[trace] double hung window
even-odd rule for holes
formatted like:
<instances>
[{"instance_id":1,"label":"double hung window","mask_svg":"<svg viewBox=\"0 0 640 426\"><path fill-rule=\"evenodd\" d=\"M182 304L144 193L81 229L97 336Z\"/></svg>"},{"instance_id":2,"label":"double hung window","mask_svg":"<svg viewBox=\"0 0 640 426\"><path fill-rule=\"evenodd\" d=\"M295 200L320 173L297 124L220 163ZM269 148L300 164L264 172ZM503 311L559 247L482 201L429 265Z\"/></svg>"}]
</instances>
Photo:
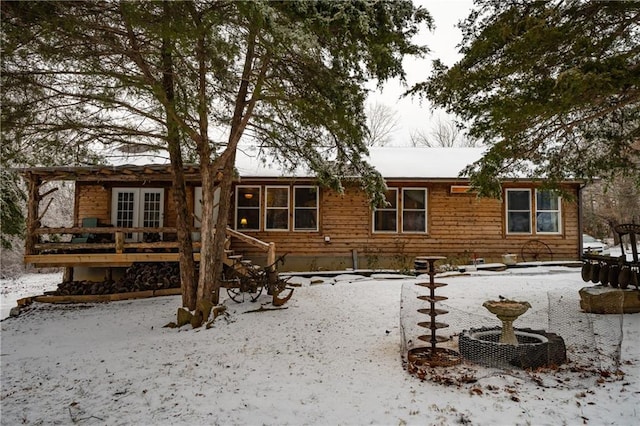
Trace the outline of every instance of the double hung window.
<instances>
[{"instance_id":1,"label":"double hung window","mask_svg":"<svg viewBox=\"0 0 640 426\"><path fill-rule=\"evenodd\" d=\"M561 199L557 194L552 191L544 190L536 190L536 233L561 233Z\"/></svg>"},{"instance_id":2,"label":"double hung window","mask_svg":"<svg viewBox=\"0 0 640 426\"><path fill-rule=\"evenodd\" d=\"M373 228L374 232L397 232L398 228L397 224L398 220L398 216L397 189L388 189L385 194L386 205L375 209L373 213Z\"/></svg>"},{"instance_id":3,"label":"double hung window","mask_svg":"<svg viewBox=\"0 0 640 426\"><path fill-rule=\"evenodd\" d=\"M406 188L402 190L402 231L405 233L427 233L426 224L427 206L426 189Z\"/></svg>"},{"instance_id":4,"label":"double hung window","mask_svg":"<svg viewBox=\"0 0 640 426\"><path fill-rule=\"evenodd\" d=\"M265 230L283 230L285 231L289 229L289 186L266 186L265 219Z\"/></svg>"},{"instance_id":5,"label":"double hung window","mask_svg":"<svg viewBox=\"0 0 640 426\"><path fill-rule=\"evenodd\" d=\"M257 186L238 186L236 189L236 229L243 230L260 230L260 211L261 187Z\"/></svg>"},{"instance_id":6,"label":"double hung window","mask_svg":"<svg viewBox=\"0 0 640 426\"><path fill-rule=\"evenodd\" d=\"M294 231L318 231L318 188L315 186L294 186Z\"/></svg>"},{"instance_id":7,"label":"double hung window","mask_svg":"<svg viewBox=\"0 0 640 426\"><path fill-rule=\"evenodd\" d=\"M531 233L531 191L528 189L507 189L506 192L507 211L506 216L507 228L507 232L511 234L518 233L523 233L527 234Z\"/></svg>"}]
</instances>

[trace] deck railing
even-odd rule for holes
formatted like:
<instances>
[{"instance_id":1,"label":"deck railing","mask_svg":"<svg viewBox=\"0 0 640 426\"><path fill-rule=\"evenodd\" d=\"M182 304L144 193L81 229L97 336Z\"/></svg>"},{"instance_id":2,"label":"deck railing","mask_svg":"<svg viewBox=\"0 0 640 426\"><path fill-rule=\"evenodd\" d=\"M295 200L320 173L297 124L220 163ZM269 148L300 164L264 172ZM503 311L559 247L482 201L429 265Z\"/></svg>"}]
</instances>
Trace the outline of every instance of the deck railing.
<instances>
[{"instance_id":1,"label":"deck railing","mask_svg":"<svg viewBox=\"0 0 640 426\"><path fill-rule=\"evenodd\" d=\"M45 256L62 252L75 254L82 257L83 251L87 253L94 253L99 249L101 253L122 254L128 251L163 252L178 251L179 243L173 236L170 240L154 241L126 241L125 235L130 234L176 235L177 231L176 227L109 227L70 227L50 228L44 227L35 229L33 232L38 241L32 245L32 249L25 248L25 259L32 259L36 256ZM275 243L267 243L227 227L227 236L236 238L262 251L267 253L267 265L274 264L276 258ZM56 241L50 236L77 235L93 235L94 242L62 242ZM202 246L199 241L193 241L193 248L197 250ZM43 235L49 235L49 241L40 241ZM196 233L200 229L192 229Z\"/></svg>"}]
</instances>

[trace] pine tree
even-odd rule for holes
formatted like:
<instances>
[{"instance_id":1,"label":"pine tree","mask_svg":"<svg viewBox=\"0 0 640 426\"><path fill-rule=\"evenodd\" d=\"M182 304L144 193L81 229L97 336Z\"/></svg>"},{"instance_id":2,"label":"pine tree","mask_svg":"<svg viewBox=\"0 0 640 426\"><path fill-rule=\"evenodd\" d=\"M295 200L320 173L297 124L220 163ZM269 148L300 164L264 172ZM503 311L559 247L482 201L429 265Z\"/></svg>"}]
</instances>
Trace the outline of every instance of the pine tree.
<instances>
[{"instance_id":1,"label":"pine tree","mask_svg":"<svg viewBox=\"0 0 640 426\"><path fill-rule=\"evenodd\" d=\"M227 227L235 153L241 140L271 150L285 167L305 163L317 175L320 182L341 191L343 178L355 170L374 202L381 202L384 183L380 175L362 159L367 151L365 144L364 82L374 78L381 82L393 77L405 78L401 59L406 55L420 55L426 50L410 42L422 22L431 25L429 14L406 1L303 1L65 2L3 3L3 32L17 47L10 52L5 71L7 79L29 78L29 85L43 93L35 102L37 125L29 127L32 134L59 137L68 131L88 142L114 146L130 144L169 151L174 175L174 193L181 193L181 162L186 156L199 159L203 187L202 242L199 284L195 286L183 275L183 305L193 309L199 300L217 299L223 249L225 233L213 231ZM181 269L193 271L185 254L191 244L186 219L178 215L178 236L181 243ZM221 189L218 222L213 224L214 184Z\"/></svg>"},{"instance_id":2,"label":"pine tree","mask_svg":"<svg viewBox=\"0 0 640 426\"><path fill-rule=\"evenodd\" d=\"M612 176L619 172L635 177L636 185L640 185L640 1L594 2L553 0L540 2L483 0L476 2L473 12L460 26L463 32L462 59L450 68L436 60L434 74L425 82L414 87L414 92L423 93L435 104L471 123L470 134L490 147L483 159L467 170L485 195L500 195L499 177L525 175L547 180L552 186L565 179L587 179Z\"/></svg>"}]
</instances>

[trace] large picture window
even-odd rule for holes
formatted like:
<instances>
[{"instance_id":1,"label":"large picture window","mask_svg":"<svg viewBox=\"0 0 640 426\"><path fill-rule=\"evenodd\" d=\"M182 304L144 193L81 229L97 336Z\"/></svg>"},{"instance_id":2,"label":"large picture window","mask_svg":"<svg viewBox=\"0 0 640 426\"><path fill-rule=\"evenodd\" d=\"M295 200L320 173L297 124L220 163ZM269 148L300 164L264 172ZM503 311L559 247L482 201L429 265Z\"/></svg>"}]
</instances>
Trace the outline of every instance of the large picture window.
<instances>
[{"instance_id":1,"label":"large picture window","mask_svg":"<svg viewBox=\"0 0 640 426\"><path fill-rule=\"evenodd\" d=\"M265 216L265 230L289 230L289 187L271 187L267 186L266 189Z\"/></svg>"},{"instance_id":2,"label":"large picture window","mask_svg":"<svg viewBox=\"0 0 640 426\"><path fill-rule=\"evenodd\" d=\"M318 231L318 187L314 186L294 186L294 231Z\"/></svg>"},{"instance_id":3,"label":"large picture window","mask_svg":"<svg viewBox=\"0 0 640 426\"><path fill-rule=\"evenodd\" d=\"M427 204L426 199L427 193L426 189L408 189L406 188L402 190L402 231L405 233L426 233L426 222Z\"/></svg>"},{"instance_id":4,"label":"large picture window","mask_svg":"<svg viewBox=\"0 0 640 426\"><path fill-rule=\"evenodd\" d=\"M561 197L555 192L547 190L535 190L535 199L532 200L532 190L528 189L506 189L506 211L507 233L514 234L522 233L525 234L531 234L535 231L536 234L557 234L562 232L561 225Z\"/></svg>"},{"instance_id":5,"label":"large picture window","mask_svg":"<svg viewBox=\"0 0 640 426\"><path fill-rule=\"evenodd\" d=\"M547 190L536 190L536 233L561 233L561 199L555 192Z\"/></svg>"},{"instance_id":6,"label":"large picture window","mask_svg":"<svg viewBox=\"0 0 640 426\"><path fill-rule=\"evenodd\" d=\"M510 233L531 233L531 191L528 189L506 189L506 210L507 232Z\"/></svg>"},{"instance_id":7,"label":"large picture window","mask_svg":"<svg viewBox=\"0 0 640 426\"><path fill-rule=\"evenodd\" d=\"M260 210L261 188L258 186L238 186L236 189L236 229L241 230L254 230L256 231L260 229Z\"/></svg>"},{"instance_id":8,"label":"large picture window","mask_svg":"<svg viewBox=\"0 0 640 426\"><path fill-rule=\"evenodd\" d=\"M373 213L373 222L374 232L398 232L397 221L398 214L397 205L397 189L388 189L385 194L385 198L387 202L386 206L375 209Z\"/></svg>"},{"instance_id":9,"label":"large picture window","mask_svg":"<svg viewBox=\"0 0 640 426\"><path fill-rule=\"evenodd\" d=\"M113 188L112 193L112 223L115 227L134 228L138 227L155 228L163 226L164 204L164 189L160 188ZM130 242L151 240L157 237L158 233L127 233L124 240Z\"/></svg>"}]
</instances>

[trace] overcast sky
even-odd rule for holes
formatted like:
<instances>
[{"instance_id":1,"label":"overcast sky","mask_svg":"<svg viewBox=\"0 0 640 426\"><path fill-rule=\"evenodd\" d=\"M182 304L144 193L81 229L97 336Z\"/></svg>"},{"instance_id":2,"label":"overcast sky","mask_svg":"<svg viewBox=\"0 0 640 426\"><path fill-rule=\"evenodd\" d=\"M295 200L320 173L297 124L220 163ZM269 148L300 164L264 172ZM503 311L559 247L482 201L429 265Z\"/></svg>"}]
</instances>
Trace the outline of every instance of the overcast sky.
<instances>
[{"instance_id":1,"label":"overcast sky","mask_svg":"<svg viewBox=\"0 0 640 426\"><path fill-rule=\"evenodd\" d=\"M432 32L423 30L414 41L418 44L426 45L432 51L424 59L405 58L405 69L407 73L407 82L409 86L425 80L429 76L432 60L439 58L447 65L453 65L459 58L456 47L462 39L460 30L455 27L457 23L468 16L473 4L473 0L414 0L414 4L422 6L427 9L433 18L436 29ZM427 103L418 99L407 98L399 99L401 95L407 88L402 86L397 79L386 83L382 92L375 90L369 97L369 103L382 103L397 111L400 124L399 128L393 135L393 145L408 145L411 133L420 129L428 131L434 118ZM439 114L446 118L443 112L437 112L435 117Z\"/></svg>"}]
</instances>

